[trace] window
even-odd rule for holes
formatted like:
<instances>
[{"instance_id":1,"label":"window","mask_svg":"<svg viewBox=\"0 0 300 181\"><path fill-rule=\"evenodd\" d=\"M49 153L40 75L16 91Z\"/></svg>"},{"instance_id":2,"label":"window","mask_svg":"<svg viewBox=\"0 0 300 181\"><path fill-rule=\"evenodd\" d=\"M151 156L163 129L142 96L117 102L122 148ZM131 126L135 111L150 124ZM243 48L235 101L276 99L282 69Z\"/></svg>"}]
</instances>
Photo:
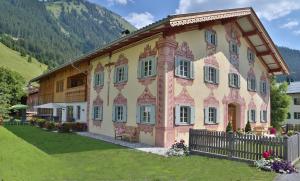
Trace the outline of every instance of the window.
<instances>
[{"instance_id":1,"label":"window","mask_svg":"<svg viewBox=\"0 0 300 181\"><path fill-rule=\"evenodd\" d=\"M193 69L193 62L189 60L187 60L183 58L177 57L175 67L176 65L175 70L175 75L183 78L193 79L194 70Z\"/></svg>"},{"instance_id":2,"label":"window","mask_svg":"<svg viewBox=\"0 0 300 181\"><path fill-rule=\"evenodd\" d=\"M104 72L99 72L95 74L94 77L94 86L103 86L104 84Z\"/></svg>"},{"instance_id":3,"label":"window","mask_svg":"<svg viewBox=\"0 0 300 181\"><path fill-rule=\"evenodd\" d=\"M255 55L252 50L248 49L247 53L247 57L250 64L253 64L255 61Z\"/></svg>"},{"instance_id":4,"label":"window","mask_svg":"<svg viewBox=\"0 0 300 181\"><path fill-rule=\"evenodd\" d=\"M207 66L205 66L204 69L204 81L208 83L218 84L219 82L219 70L213 67Z\"/></svg>"},{"instance_id":5,"label":"window","mask_svg":"<svg viewBox=\"0 0 300 181\"><path fill-rule=\"evenodd\" d=\"M248 121L252 123L255 123L256 121L256 110L249 110L248 113Z\"/></svg>"},{"instance_id":6,"label":"window","mask_svg":"<svg viewBox=\"0 0 300 181\"><path fill-rule=\"evenodd\" d=\"M68 77L67 82L67 87L70 88L81 86L83 86L85 84L86 80L86 75L83 73L81 73L70 77Z\"/></svg>"},{"instance_id":7,"label":"window","mask_svg":"<svg viewBox=\"0 0 300 181\"><path fill-rule=\"evenodd\" d=\"M287 113L287 119L291 119L291 113Z\"/></svg>"},{"instance_id":8,"label":"window","mask_svg":"<svg viewBox=\"0 0 300 181\"><path fill-rule=\"evenodd\" d=\"M213 107L210 107L208 110L208 122L211 123L217 123L217 109Z\"/></svg>"},{"instance_id":9,"label":"window","mask_svg":"<svg viewBox=\"0 0 300 181\"><path fill-rule=\"evenodd\" d=\"M206 41L208 44L216 46L217 44L217 39L216 32L215 32L211 30L206 30L205 33L205 37Z\"/></svg>"},{"instance_id":10,"label":"window","mask_svg":"<svg viewBox=\"0 0 300 181\"><path fill-rule=\"evenodd\" d=\"M73 122L74 121L73 112L73 106L67 106L67 121Z\"/></svg>"},{"instance_id":11,"label":"window","mask_svg":"<svg viewBox=\"0 0 300 181\"><path fill-rule=\"evenodd\" d=\"M238 46L236 42L231 41L229 45L229 47L230 53L237 54L238 54Z\"/></svg>"},{"instance_id":12,"label":"window","mask_svg":"<svg viewBox=\"0 0 300 181\"><path fill-rule=\"evenodd\" d=\"M176 105L175 111L176 113L175 120L175 124L178 125L194 124L195 114L195 112L194 107L187 105Z\"/></svg>"},{"instance_id":13,"label":"window","mask_svg":"<svg viewBox=\"0 0 300 181\"><path fill-rule=\"evenodd\" d=\"M145 59L143 59L139 62L138 75L139 78L143 78L150 77L156 75L156 58L154 57L148 57Z\"/></svg>"},{"instance_id":14,"label":"window","mask_svg":"<svg viewBox=\"0 0 300 181\"><path fill-rule=\"evenodd\" d=\"M251 91L256 91L256 78L253 76L249 77L248 78L248 82L247 80L248 84L248 90Z\"/></svg>"},{"instance_id":15,"label":"window","mask_svg":"<svg viewBox=\"0 0 300 181\"><path fill-rule=\"evenodd\" d=\"M261 116L260 114L261 118L261 122L263 123L266 123L267 121L267 111L263 110L262 112L261 110Z\"/></svg>"},{"instance_id":16,"label":"window","mask_svg":"<svg viewBox=\"0 0 300 181\"><path fill-rule=\"evenodd\" d=\"M294 98L294 105L300 105L300 98Z\"/></svg>"},{"instance_id":17,"label":"window","mask_svg":"<svg viewBox=\"0 0 300 181\"><path fill-rule=\"evenodd\" d=\"M294 112L294 119L300 119L300 112Z\"/></svg>"},{"instance_id":18,"label":"window","mask_svg":"<svg viewBox=\"0 0 300 181\"><path fill-rule=\"evenodd\" d=\"M236 88L240 88L240 76L238 74L234 73L230 73L229 76L229 87Z\"/></svg>"},{"instance_id":19,"label":"window","mask_svg":"<svg viewBox=\"0 0 300 181\"><path fill-rule=\"evenodd\" d=\"M137 123L150 124L155 124L155 106L153 105L141 105L143 106L138 106L137 115Z\"/></svg>"},{"instance_id":20,"label":"window","mask_svg":"<svg viewBox=\"0 0 300 181\"><path fill-rule=\"evenodd\" d=\"M126 105L114 105L113 116L113 121L120 122L126 122L127 120L127 109Z\"/></svg>"},{"instance_id":21,"label":"window","mask_svg":"<svg viewBox=\"0 0 300 181\"><path fill-rule=\"evenodd\" d=\"M93 118L94 120L98 120L98 121L102 120L102 106L94 106L93 111Z\"/></svg>"},{"instance_id":22,"label":"window","mask_svg":"<svg viewBox=\"0 0 300 181\"><path fill-rule=\"evenodd\" d=\"M80 120L81 116L81 106L77 106L77 120Z\"/></svg>"},{"instance_id":23,"label":"window","mask_svg":"<svg viewBox=\"0 0 300 181\"><path fill-rule=\"evenodd\" d=\"M267 82L264 80L262 80L260 84L260 91L262 95L266 95L267 93Z\"/></svg>"},{"instance_id":24,"label":"window","mask_svg":"<svg viewBox=\"0 0 300 181\"><path fill-rule=\"evenodd\" d=\"M114 80L115 83L119 83L126 82L127 80L128 70L128 66L126 65L121 65L123 66L116 67L115 71Z\"/></svg>"},{"instance_id":25,"label":"window","mask_svg":"<svg viewBox=\"0 0 300 181\"><path fill-rule=\"evenodd\" d=\"M63 92L64 88L64 80L59 80L61 81L57 81L56 84L56 92Z\"/></svg>"}]
</instances>

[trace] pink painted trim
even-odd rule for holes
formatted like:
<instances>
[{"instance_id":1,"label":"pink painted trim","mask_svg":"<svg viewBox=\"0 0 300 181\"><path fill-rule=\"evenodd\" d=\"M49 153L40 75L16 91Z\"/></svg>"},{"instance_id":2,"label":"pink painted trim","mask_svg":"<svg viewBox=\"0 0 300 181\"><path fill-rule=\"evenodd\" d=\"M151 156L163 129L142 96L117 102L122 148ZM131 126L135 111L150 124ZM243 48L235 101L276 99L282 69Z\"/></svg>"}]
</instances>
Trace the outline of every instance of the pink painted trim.
<instances>
[{"instance_id":1,"label":"pink painted trim","mask_svg":"<svg viewBox=\"0 0 300 181\"><path fill-rule=\"evenodd\" d=\"M233 42L237 43L238 47L242 46L241 45L241 43L240 39L242 36L242 35L234 23L228 23L223 27L225 27L226 37L227 43L228 41L228 46L230 46L230 43ZM230 51L229 52L229 60L233 67L234 66L238 71L239 69L239 54L236 54Z\"/></svg>"},{"instance_id":2,"label":"pink painted trim","mask_svg":"<svg viewBox=\"0 0 300 181\"><path fill-rule=\"evenodd\" d=\"M257 108L256 104L255 103L253 98L251 98L251 100L248 105L248 110L254 110L252 109L256 110Z\"/></svg>"},{"instance_id":3,"label":"pink painted trim","mask_svg":"<svg viewBox=\"0 0 300 181\"><path fill-rule=\"evenodd\" d=\"M219 102L217 98L215 97L213 92L212 91L208 97L204 99L204 106L205 108L210 107L219 107Z\"/></svg>"},{"instance_id":4,"label":"pink painted trim","mask_svg":"<svg viewBox=\"0 0 300 181\"><path fill-rule=\"evenodd\" d=\"M186 88L187 87L183 87L182 91L180 92L178 96L175 97L175 104L181 104L195 106L195 102L193 98L191 97Z\"/></svg>"},{"instance_id":5,"label":"pink painted trim","mask_svg":"<svg viewBox=\"0 0 300 181\"><path fill-rule=\"evenodd\" d=\"M120 54L115 64L115 68L119 66L128 64L128 60L124 54Z\"/></svg>"},{"instance_id":6,"label":"pink painted trim","mask_svg":"<svg viewBox=\"0 0 300 181\"><path fill-rule=\"evenodd\" d=\"M145 104L152 104L156 105L156 98L157 97L153 96L148 87L145 87L145 88L142 94L138 97L137 102L138 105Z\"/></svg>"},{"instance_id":7,"label":"pink painted trim","mask_svg":"<svg viewBox=\"0 0 300 181\"><path fill-rule=\"evenodd\" d=\"M123 93L119 93L116 97L113 102L115 104L123 105L127 105L127 98L126 98L121 94Z\"/></svg>"},{"instance_id":8,"label":"pink painted trim","mask_svg":"<svg viewBox=\"0 0 300 181\"><path fill-rule=\"evenodd\" d=\"M94 78L95 76L95 74L99 73L104 72L104 68L101 63L98 63L95 69L94 74ZM94 85L93 87L95 91L99 94L103 88L103 86L96 86Z\"/></svg>"},{"instance_id":9,"label":"pink painted trim","mask_svg":"<svg viewBox=\"0 0 300 181\"><path fill-rule=\"evenodd\" d=\"M217 34L216 32L212 27L208 27L208 28L204 30L204 37L206 44L206 55L209 56L214 55L216 52L216 46L207 42L205 35L206 30L207 31L214 32L216 35L217 38Z\"/></svg>"},{"instance_id":10,"label":"pink painted trim","mask_svg":"<svg viewBox=\"0 0 300 181\"><path fill-rule=\"evenodd\" d=\"M256 91L248 91L252 97L256 94L259 88L259 86L257 87L258 84L259 85L257 82L256 76L253 68L251 67L248 72L247 75L248 79L251 78L255 78L256 82L256 87Z\"/></svg>"},{"instance_id":11,"label":"pink painted trim","mask_svg":"<svg viewBox=\"0 0 300 181\"><path fill-rule=\"evenodd\" d=\"M204 60L204 66L208 66L213 67L217 69L219 69L219 64L217 59L213 54L212 56L206 57ZM212 90L215 89L217 89L219 86L219 84L215 84L204 82L207 87Z\"/></svg>"},{"instance_id":12,"label":"pink painted trim","mask_svg":"<svg viewBox=\"0 0 300 181\"><path fill-rule=\"evenodd\" d=\"M151 47L148 43L141 54L140 52L139 58L138 61L139 62L143 60L143 59L149 57L158 55L157 54L157 49L155 46L152 50ZM147 86L151 84L155 79L156 81L156 76L152 76L150 77L142 78L138 78L138 80L142 85ZM140 68L139 66L138 68Z\"/></svg>"},{"instance_id":13,"label":"pink painted trim","mask_svg":"<svg viewBox=\"0 0 300 181\"><path fill-rule=\"evenodd\" d=\"M145 134L149 133L152 137L153 135L154 125L142 124L138 124L138 127L139 131L146 133Z\"/></svg>"},{"instance_id":14,"label":"pink painted trim","mask_svg":"<svg viewBox=\"0 0 300 181\"><path fill-rule=\"evenodd\" d=\"M254 49L251 49L249 46L247 49L247 56L248 62L250 66L254 67L255 61L255 57L254 60L250 60L248 55L250 51L254 56L256 54L253 52L256 52L252 50Z\"/></svg>"}]
</instances>

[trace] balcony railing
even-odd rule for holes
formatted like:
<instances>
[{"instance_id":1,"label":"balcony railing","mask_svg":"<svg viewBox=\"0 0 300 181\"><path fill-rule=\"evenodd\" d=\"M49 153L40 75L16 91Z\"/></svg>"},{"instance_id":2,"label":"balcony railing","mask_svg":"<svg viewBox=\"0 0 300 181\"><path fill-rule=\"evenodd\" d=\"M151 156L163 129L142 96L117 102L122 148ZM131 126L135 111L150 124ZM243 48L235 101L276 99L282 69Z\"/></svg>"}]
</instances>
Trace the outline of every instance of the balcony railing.
<instances>
[{"instance_id":1,"label":"balcony railing","mask_svg":"<svg viewBox=\"0 0 300 181\"><path fill-rule=\"evenodd\" d=\"M65 97L65 101L68 102L85 102L86 100L86 90L85 86L81 86L77 87L69 88L66 90Z\"/></svg>"}]
</instances>

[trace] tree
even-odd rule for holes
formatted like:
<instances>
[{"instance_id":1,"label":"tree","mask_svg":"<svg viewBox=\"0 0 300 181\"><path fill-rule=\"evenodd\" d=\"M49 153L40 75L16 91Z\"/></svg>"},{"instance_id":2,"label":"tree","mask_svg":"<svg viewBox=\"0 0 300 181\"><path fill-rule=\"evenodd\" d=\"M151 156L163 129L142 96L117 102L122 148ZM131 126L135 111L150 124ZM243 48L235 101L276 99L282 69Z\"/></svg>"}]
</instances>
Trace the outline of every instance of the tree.
<instances>
[{"instance_id":1,"label":"tree","mask_svg":"<svg viewBox=\"0 0 300 181\"><path fill-rule=\"evenodd\" d=\"M226 129L227 134L229 132L233 132L233 130L232 126L231 121L229 121L227 126Z\"/></svg>"},{"instance_id":2,"label":"tree","mask_svg":"<svg viewBox=\"0 0 300 181\"><path fill-rule=\"evenodd\" d=\"M249 121L247 121L247 123L245 127L245 133L251 132L251 126Z\"/></svg>"},{"instance_id":3,"label":"tree","mask_svg":"<svg viewBox=\"0 0 300 181\"><path fill-rule=\"evenodd\" d=\"M281 84L279 84L277 83L275 78L272 78L271 83L271 90L270 94L271 98L271 124L274 128L278 129L285 120L287 116L288 110L289 112L289 108L291 101L291 97L286 94L287 92L288 85L286 82Z\"/></svg>"},{"instance_id":4,"label":"tree","mask_svg":"<svg viewBox=\"0 0 300 181\"><path fill-rule=\"evenodd\" d=\"M2 67L0 67L0 88L1 86L0 93L0 117L7 117L8 109L11 106L20 102L21 98L21 97L25 95L24 89L25 85L25 81L23 77L19 74L17 72L11 71Z\"/></svg>"},{"instance_id":5,"label":"tree","mask_svg":"<svg viewBox=\"0 0 300 181\"><path fill-rule=\"evenodd\" d=\"M28 62L31 63L32 61L32 57L30 55L28 58Z\"/></svg>"}]
</instances>

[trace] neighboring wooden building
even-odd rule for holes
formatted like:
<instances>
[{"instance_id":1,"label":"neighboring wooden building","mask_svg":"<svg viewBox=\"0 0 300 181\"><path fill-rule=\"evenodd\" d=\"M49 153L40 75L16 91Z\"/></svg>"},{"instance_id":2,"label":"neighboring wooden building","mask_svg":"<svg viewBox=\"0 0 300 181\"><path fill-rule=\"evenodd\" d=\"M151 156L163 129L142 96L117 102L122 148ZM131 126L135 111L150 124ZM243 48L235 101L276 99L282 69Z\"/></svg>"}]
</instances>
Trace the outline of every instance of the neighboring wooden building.
<instances>
[{"instance_id":1,"label":"neighboring wooden building","mask_svg":"<svg viewBox=\"0 0 300 181\"><path fill-rule=\"evenodd\" d=\"M30 86L29 88L28 86L27 92L27 96L26 103L28 106L27 111L25 111L29 114L33 115L37 113L37 109L34 107L40 105L38 104L38 100L39 96L38 95L39 89L38 87Z\"/></svg>"},{"instance_id":2,"label":"neighboring wooden building","mask_svg":"<svg viewBox=\"0 0 300 181\"><path fill-rule=\"evenodd\" d=\"M85 62L80 63L68 64L53 70L34 79L30 82L38 81L40 85L38 97L39 106L37 106L38 110L38 115L46 117L53 117L58 120L63 121L73 121L86 122L87 118L86 116L87 114L87 79L88 69L89 65Z\"/></svg>"},{"instance_id":3,"label":"neighboring wooden building","mask_svg":"<svg viewBox=\"0 0 300 181\"><path fill-rule=\"evenodd\" d=\"M290 82L287 93L290 97L291 95L292 101L290 107L290 111L289 111L287 119L287 123L292 124L300 124L300 82Z\"/></svg>"},{"instance_id":4,"label":"neighboring wooden building","mask_svg":"<svg viewBox=\"0 0 300 181\"><path fill-rule=\"evenodd\" d=\"M115 41L105 47L74 61L74 63L82 63L89 66L87 80L87 117L89 132L111 136L115 136L115 129L135 130L140 142L152 145L168 147L176 140L183 139L188 141L188 132L190 128L224 131L229 121L231 121L235 130L244 128L247 121L251 122L252 127L263 127L267 129L270 125L270 96L269 87L271 75L289 73L287 66L254 11L250 8L204 12L170 16ZM45 88L41 93L49 103L54 99L54 95L48 92L50 88ZM48 76L48 83L43 86L53 87L55 77L51 72Z\"/></svg>"}]
</instances>

